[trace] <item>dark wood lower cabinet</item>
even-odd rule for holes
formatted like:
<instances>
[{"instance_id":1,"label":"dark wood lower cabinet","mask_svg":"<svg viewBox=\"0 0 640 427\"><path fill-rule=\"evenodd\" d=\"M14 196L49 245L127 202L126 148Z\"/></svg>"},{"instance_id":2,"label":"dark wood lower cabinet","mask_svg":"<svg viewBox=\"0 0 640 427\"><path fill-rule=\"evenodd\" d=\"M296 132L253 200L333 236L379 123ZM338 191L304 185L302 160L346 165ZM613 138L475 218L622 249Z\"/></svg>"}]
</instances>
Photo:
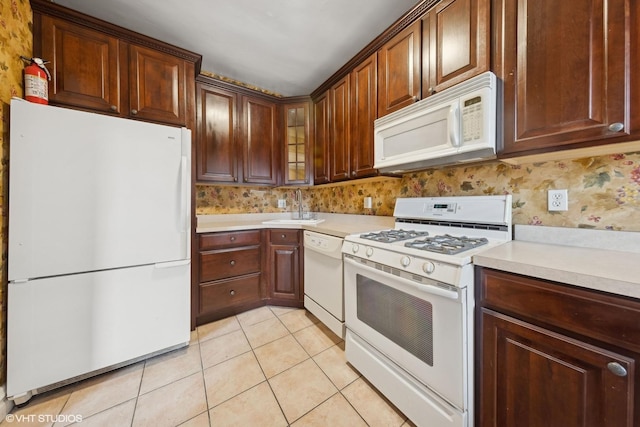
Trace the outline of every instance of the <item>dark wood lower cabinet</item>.
<instances>
[{"instance_id":1,"label":"dark wood lower cabinet","mask_svg":"<svg viewBox=\"0 0 640 427\"><path fill-rule=\"evenodd\" d=\"M476 389L477 427L630 427L639 425L640 381L637 365L640 361L640 301L483 268L477 268L478 297L476 353Z\"/></svg>"},{"instance_id":2,"label":"dark wood lower cabinet","mask_svg":"<svg viewBox=\"0 0 640 427\"><path fill-rule=\"evenodd\" d=\"M193 325L200 325L267 304L303 307L302 262L302 230L290 229L266 230L267 229L199 234L198 239L199 252L194 264L194 274L198 274L194 281L192 295Z\"/></svg>"}]
</instances>

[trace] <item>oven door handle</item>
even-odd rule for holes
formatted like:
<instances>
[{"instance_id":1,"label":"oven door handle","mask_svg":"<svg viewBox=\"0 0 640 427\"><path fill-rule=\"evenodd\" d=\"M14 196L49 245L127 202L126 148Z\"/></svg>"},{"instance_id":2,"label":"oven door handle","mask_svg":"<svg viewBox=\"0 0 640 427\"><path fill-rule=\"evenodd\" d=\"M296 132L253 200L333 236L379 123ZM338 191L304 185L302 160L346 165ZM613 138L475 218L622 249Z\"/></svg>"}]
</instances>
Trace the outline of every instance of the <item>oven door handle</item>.
<instances>
[{"instance_id":1,"label":"oven door handle","mask_svg":"<svg viewBox=\"0 0 640 427\"><path fill-rule=\"evenodd\" d=\"M420 292L424 292L454 300L459 300L459 292L445 289L431 284L419 284L405 278L399 276L393 275L392 279L402 283L403 285L411 287ZM370 266L356 261L348 257L344 257L344 262L348 263L361 269L363 269L380 274L380 271ZM348 282L345 276L345 284ZM346 277L346 268L344 271Z\"/></svg>"}]
</instances>

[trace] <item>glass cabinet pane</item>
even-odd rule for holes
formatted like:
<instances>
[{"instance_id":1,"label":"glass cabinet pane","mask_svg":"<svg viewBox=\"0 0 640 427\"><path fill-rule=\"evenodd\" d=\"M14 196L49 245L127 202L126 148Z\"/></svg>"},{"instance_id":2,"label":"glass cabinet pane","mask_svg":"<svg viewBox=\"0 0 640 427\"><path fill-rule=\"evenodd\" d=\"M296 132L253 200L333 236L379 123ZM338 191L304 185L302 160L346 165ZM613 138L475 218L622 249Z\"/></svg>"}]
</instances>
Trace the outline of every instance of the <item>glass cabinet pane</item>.
<instances>
[{"instance_id":1,"label":"glass cabinet pane","mask_svg":"<svg viewBox=\"0 0 640 427\"><path fill-rule=\"evenodd\" d=\"M309 183L309 165L307 163L307 145L309 142L308 110L308 105L304 103L285 106L286 133L285 134L285 162L286 160L285 184L302 183Z\"/></svg>"}]
</instances>

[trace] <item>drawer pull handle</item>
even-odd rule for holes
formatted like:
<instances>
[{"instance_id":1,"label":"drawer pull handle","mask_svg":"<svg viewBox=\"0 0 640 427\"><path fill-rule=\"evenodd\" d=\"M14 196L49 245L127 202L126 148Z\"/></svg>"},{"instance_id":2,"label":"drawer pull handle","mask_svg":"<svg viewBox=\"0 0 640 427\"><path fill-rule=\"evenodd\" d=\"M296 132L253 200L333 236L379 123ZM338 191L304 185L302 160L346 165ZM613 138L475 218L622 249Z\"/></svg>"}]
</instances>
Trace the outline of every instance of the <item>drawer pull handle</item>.
<instances>
[{"instance_id":1,"label":"drawer pull handle","mask_svg":"<svg viewBox=\"0 0 640 427\"><path fill-rule=\"evenodd\" d=\"M617 122L609 125L609 127L608 127L611 132L618 132L624 129L624 124L619 122Z\"/></svg>"},{"instance_id":2,"label":"drawer pull handle","mask_svg":"<svg viewBox=\"0 0 640 427\"><path fill-rule=\"evenodd\" d=\"M627 376L627 371L623 366L616 362L608 362L607 367L613 374L618 376L623 377Z\"/></svg>"},{"instance_id":3,"label":"drawer pull handle","mask_svg":"<svg viewBox=\"0 0 640 427\"><path fill-rule=\"evenodd\" d=\"M230 290L230 295L233 296L235 295L235 290Z\"/></svg>"},{"instance_id":4,"label":"drawer pull handle","mask_svg":"<svg viewBox=\"0 0 640 427\"><path fill-rule=\"evenodd\" d=\"M233 265L231 266L235 265L235 260L231 260L230 263L230 265Z\"/></svg>"}]
</instances>

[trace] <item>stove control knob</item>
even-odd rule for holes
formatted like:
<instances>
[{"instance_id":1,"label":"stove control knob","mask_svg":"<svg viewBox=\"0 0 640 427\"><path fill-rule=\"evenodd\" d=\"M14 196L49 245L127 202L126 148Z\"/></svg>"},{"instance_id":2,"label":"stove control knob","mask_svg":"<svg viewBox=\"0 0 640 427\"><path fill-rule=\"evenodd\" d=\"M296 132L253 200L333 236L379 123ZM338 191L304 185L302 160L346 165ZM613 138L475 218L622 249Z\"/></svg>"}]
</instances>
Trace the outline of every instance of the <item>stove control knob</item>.
<instances>
[{"instance_id":1,"label":"stove control knob","mask_svg":"<svg viewBox=\"0 0 640 427\"><path fill-rule=\"evenodd\" d=\"M427 262L425 262L422 267L423 271L427 274L430 274L434 272L435 270L435 265L433 262L429 261Z\"/></svg>"},{"instance_id":2,"label":"stove control knob","mask_svg":"<svg viewBox=\"0 0 640 427\"><path fill-rule=\"evenodd\" d=\"M411 261L411 259L407 256L403 256L400 260L400 262L403 267L407 267L410 265Z\"/></svg>"},{"instance_id":3,"label":"stove control knob","mask_svg":"<svg viewBox=\"0 0 640 427\"><path fill-rule=\"evenodd\" d=\"M367 257L371 257L372 256L374 251L373 248L369 247L366 251L366 255Z\"/></svg>"},{"instance_id":4,"label":"stove control knob","mask_svg":"<svg viewBox=\"0 0 640 427\"><path fill-rule=\"evenodd\" d=\"M352 244L352 251L354 254L358 252L359 250L359 245L357 244Z\"/></svg>"}]
</instances>

